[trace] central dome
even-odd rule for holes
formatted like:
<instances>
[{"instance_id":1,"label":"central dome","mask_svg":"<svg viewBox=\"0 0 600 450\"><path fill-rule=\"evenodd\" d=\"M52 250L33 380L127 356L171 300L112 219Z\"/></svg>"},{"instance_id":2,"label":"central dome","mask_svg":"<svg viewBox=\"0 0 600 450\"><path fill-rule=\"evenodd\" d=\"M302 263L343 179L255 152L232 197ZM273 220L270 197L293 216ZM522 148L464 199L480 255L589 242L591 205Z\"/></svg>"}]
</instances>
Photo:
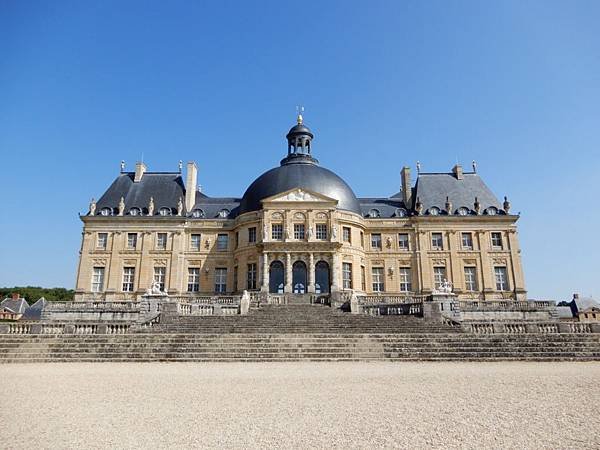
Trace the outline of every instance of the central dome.
<instances>
[{"instance_id":1,"label":"central dome","mask_svg":"<svg viewBox=\"0 0 600 450\"><path fill-rule=\"evenodd\" d=\"M239 214L262 209L261 200L295 188L311 191L338 200L338 208L361 214L359 203L353 191L346 182L330 170L320 167L317 160L310 156L310 146L313 136L309 129L303 124L299 115L298 125L294 126L287 135L288 143L288 156L281 161L281 166L272 169L259 176L248 188L244 194L240 204Z\"/></svg>"}]
</instances>

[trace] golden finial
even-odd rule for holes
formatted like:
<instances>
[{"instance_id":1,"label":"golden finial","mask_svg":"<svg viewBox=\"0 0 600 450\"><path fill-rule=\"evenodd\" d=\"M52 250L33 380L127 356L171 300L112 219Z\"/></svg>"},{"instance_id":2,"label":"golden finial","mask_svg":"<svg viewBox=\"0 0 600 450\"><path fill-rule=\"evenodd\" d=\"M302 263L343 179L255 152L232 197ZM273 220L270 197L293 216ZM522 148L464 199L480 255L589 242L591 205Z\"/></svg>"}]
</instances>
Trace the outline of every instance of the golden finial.
<instances>
[{"instance_id":1,"label":"golden finial","mask_svg":"<svg viewBox=\"0 0 600 450\"><path fill-rule=\"evenodd\" d=\"M297 113L297 121L298 125L304 124L303 123L303 118L302 114L304 111L304 107L302 106L298 106L296 107Z\"/></svg>"}]
</instances>

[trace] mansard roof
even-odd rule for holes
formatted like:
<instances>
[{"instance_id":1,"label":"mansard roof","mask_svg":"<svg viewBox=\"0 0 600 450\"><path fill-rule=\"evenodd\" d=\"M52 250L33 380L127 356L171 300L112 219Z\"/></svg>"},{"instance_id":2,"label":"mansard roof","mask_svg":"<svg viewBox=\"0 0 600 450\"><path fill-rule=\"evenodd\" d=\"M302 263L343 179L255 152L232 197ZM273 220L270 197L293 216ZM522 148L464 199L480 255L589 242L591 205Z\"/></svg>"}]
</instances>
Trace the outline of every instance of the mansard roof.
<instances>
[{"instance_id":1,"label":"mansard roof","mask_svg":"<svg viewBox=\"0 0 600 450\"><path fill-rule=\"evenodd\" d=\"M199 218L211 219L219 217L219 212L225 209L230 212L227 218L231 219L236 217L239 213L239 206L241 199L228 197L222 198L209 197L203 193L197 191L196 196L196 202L192 210L193 211L188 211L188 216L192 215L194 210L201 210L204 216Z\"/></svg>"},{"instance_id":2,"label":"mansard roof","mask_svg":"<svg viewBox=\"0 0 600 450\"><path fill-rule=\"evenodd\" d=\"M18 298L16 299L8 297L10 298L6 298L0 302L0 310L3 310L11 312L15 314L23 314L29 306L28 302L23 298Z\"/></svg>"}]
</instances>

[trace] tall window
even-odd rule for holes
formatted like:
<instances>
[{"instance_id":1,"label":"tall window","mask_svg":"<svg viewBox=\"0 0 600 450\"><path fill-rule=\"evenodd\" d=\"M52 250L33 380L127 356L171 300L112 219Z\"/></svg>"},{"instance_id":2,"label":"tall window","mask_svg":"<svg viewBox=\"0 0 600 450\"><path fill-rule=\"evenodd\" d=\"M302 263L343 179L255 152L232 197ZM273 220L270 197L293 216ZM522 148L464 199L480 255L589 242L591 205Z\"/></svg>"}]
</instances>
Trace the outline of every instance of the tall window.
<instances>
[{"instance_id":1,"label":"tall window","mask_svg":"<svg viewBox=\"0 0 600 450\"><path fill-rule=\"evenodd\" d=\"M372 267L372 286L374 292L383 292L385 287L384 284L384 267Z\"/></svg>"},{"instance_id":2,"label":"tall window","mask_svg":"<svg viewBox=\"0 0 600 450\"><path fill-rule=\"evenodd\" d=\"M190 292L199 292L200 282L200 268L188 268L188 282L187 291Z\"/></svg>"},{"instance_id":3,"label":"tall window","mask_svg":"<svg viewBox=\"0 0 600 450\"><path fill-rule=\"evenodd\" d=\"M361 266L361 288L363 292L366 291L366 271L364 266Z\"/></svg>"},{"instance_id":4,"label":"tall window","mask_svg":"<svg viewBox=\"0 0 600 450\"><path fill-rule=\"evenodd\" d=\"M476 267L464 267L465 281L465 287L467 291L476 291L478 290L477 286Z\"/></svg>"},{"instance_id":5,"label":"tall window","mask_svg":"<svg viewBox=\"0 0 600 450\"><path fill-rule=\"evenodd\" d=\"M342 264L343 286L344 289L352 289L352 265L351 263L343 262Z\"/></svg>"},{"instance_id":6,"label":"tall window","mask_svg":"<svg viewBox=\"0 0 600 450\"><path fill-rule=\"evenodd\" d=\"M236 292L237 292L238 288L238 266L234 266L233 281L233 291Z\"/></svg>"},{"instance_id":7,"label":"tall window","mask_svg":"<svg viewBox=\"0 0 600 450\"><path fill-rule=\"evenodd\" d=\"M305 238L305 225L303 224L294 224L294 239L299 240L304 240Z\"/></svg>"},{"instance_id":8,"label":"tall window","mask_svg":"<svg viewBox=\"0 0 600 450\"><path fill-rule=\"evenodd\" d=\"M398 245L400 250L409 250L409 237L407 233L400 233L398 236Z\"/></svg>"},{"instance_id":9,"label":"tall window","mask_svg":"<svg viewBox=\"0 0 600 450\"><path fill-rule=\"evenodd\" d=\"M135 268L133 267L124 267L123 270L123 276L122 291L125 292L133 292L134 288Z\"/></svg>"},{"instance_id":10,"label":"tall window","mask_svg":"<svg viewBox=\"0 0 600 450\"><path fill-rule=\"evenodd\" d=\"M503 248L502 237L500 232L492 232L491 235L492 247L495 249L501 249Z\"/></svg>"},{"instance_id":11,"label":"tall window","mask_svg":"<svg viewBox=\"0 0 600 450\"><path fill-rule=\"evenodd\" d=\"M92 284L91 288L92 292L103 292L104 282L105 267L93 267Z\"/></svg>"},{"instance_id":12,"label":"tall window","mask_svg":"<svg viewBox=\"0 0 600 450\"><path fill-rule=\"evenodd\" d=\"M343 227L343 241L349 243L351 243L351 228L349 227Z\"/></svg>"},{"instance_id":13,"label":"tall window","mask_svg":"<svg viewBox=\"0 0 600 450\"><path fill-rule=\"evenodd\" d=\"M257 267L256 263L251 263L247 265L247 289L250 290L255 290L257 287Z\"/></svg>"},{"instance_id":14,"label":"tall window","mask_svg":"<svg viewBox=\"0 0 600 450\"><path fill-rule=\"evenodd\" d=\"M412 291L411 269L408 267L400 267L399 270L400 292L407 292Z\"/></svg>"},{"instance_id":15,"label":"tall window","mask_svg":"<svg viewBox=\"0 0 600 450\"><path fill-rule=\"evenodd\" d=\"M157 233L157 238L156 245L157 249L161 250L165 250L167 246L167 233Z\"/></svg>"},{"instance_id":16,"label":"tall window","mask_svg":"<svg viewBox=\"0 0 600 450\"><path fill-rule=\"evenodd\" d=\"M216 268L215 271L215 292L218 293L225 293L226 291L226 287L227 269L225 268Z\"/></svg>"},{"instance_id":17,"label":"tall window","mask_svg":"<svg viewBox=\"0 0 600 450\"><path fill-rule=\"evenodd\" d=\"M364 248L365 246L364 236L364 232L362 231L361 230L360 235L361 247Z\"/></svg>"},{"instance_id":18,"label":"tall window","mask_svg":"<svg viewBox=\"0 0 600 450\"><path fill-rule=\"evenodd\" d=\"M377 249L381 250L382 249L382 245L381 234L375 233L373 234L371 234L371 247Z\"/></svg>"},{"instance_id":19,"label":"tall window","mask_svg":"<svg viewBox=\"0 0 600 450\"><path fill-rule=\"evenodd\" d=\"M507 270L506 267L495 267L494 270L496 282L496 291L507 291L509 290L507 274Z\"/></svg>"},{"instance_id":20,"label":"tall window","mask_svg":"<svg viewBox=\"0 0 600 450\"><path fill-rule=\"evenodd\" d=\"M127 248L130 249L136 249L137 245L137 233L128 233L127 236Z\"/></svg>"},{"instance_id":21,"label":"tall window","mask_svg":"<svg viewBox=\"0 0 600 450\"><path fill-rule=\"evenodd\" d=\"M274 240L282 240L283 238L283 225L281 224L272 224L272 229L271 238Z\"/></svg>"},{"instance_id":22,"label":"tall window","mask_svg":"<svg viewBox=\"0 0 600 450\"><path fill-rule=\"evenodd\" d=\"M199 251L201 246L201 234L191 234L190 239L190 245L191 249L195 251Z\"/></svg>"},{"instance_id":23,"label":"tall window","mask_svg":"<svg viewBox=\"0 0 600 450\"><path fill-rule=\"evenodd\" d=\"M228 247L228 234L218 234L217 239L217 250L220 251L227 251Z\"/></svg>"},{"instance_id":24,"label":"tall window","mask_svg":"<svg viewBox=\"0 0 600 450\"><path fill-rule=\"evenodd\" d=\"M462 235L462 248L465 250L473 250L473 242L472 233L468 232L463 232Z\"/></svg>"},{"instance_id":25,"label":"tall window","mask_svg":"<svg viewBox=\"0 0 600 450\"><path fill-rule=\"evenodd\" d=\"M235 239L234 247L236 250L239 246L239 233L240 232L236 231L234 239Z\"/></svg>"},{"instance_id":26,"label":"tall window","mask_svg":"<svg viewBox=\"0 0 600 450\"><path fill-rule=\"evenodd\" d=\"M325 224L316 224L316 239L321 240L326 240L328 235L327 230L327 225Z\"/></svg>"},{"instance_id":27,"label":"tall window","mask_svg":"<svg viewBox=\"0 0 600 450\"><path fill-rule=\"evenodd\" d=\"M443 250L443 238L442 233L432 233L431 236L432 249L435 250Z\"/></svg>"},{"instance_id":28,"label":"tall window","mask_svg":"<svg viewBox=\"0 0 600 450\"><path fill-rule=\"evenodd\" d=\"M108 233L98 233L97 235L96 249L106 250L107 246L108 237Z\"/></svg>"},{"instance_id":29,"label":"tall window","mask_svg":"<svg viewBox=\"0 0 600 450\"><path fill-rule=\"evenodd\" d=\"M436 289L439 289L443 284L446 279L446 268L444 267L434 267L434 284Z\"/></svg>"},{"instance_id":30,"label":"tall window","mask_svg":"<svg viewBox=\"0 0 600 450\"><path fill-rule=\"evenodd\" d=\"M256 227L251 227L249 228L248 229L248 242L251 243L255 243L256 241Z\"/></svg>"},{"instance_id":31,"label":"tall window","mask_svg":"<svg viewBox=\"0 0 600 450\"><path fill-rule=\"evenodd\" d=\"M158 283L159 286L161 291L164 291L165 287L165 283L166 267L154 267L154 274L153 278L155 283Z\"/></svg>"}]
</instances>

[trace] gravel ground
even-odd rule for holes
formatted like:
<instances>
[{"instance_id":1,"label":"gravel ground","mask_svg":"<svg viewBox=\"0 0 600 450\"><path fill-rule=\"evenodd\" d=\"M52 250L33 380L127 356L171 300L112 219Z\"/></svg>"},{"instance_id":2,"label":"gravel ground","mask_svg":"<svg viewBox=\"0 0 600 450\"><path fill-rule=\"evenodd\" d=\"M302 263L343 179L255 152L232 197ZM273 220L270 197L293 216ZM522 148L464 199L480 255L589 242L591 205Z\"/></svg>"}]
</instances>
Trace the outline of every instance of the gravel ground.
<instances>
[{"instance_id":1,"label":"gravel ground","mask_svg":"<svg viewBox=\"0 0 600 450\"><path fill-rule=\"evenodd\" d=\"M0 448L187 448L191 447L280 448L549 448L600 448L600 363L524 363L273 363L253 364L135 363L1 365L0 374L4 388L0 397Z\"/></svg>"}]
</instances>

